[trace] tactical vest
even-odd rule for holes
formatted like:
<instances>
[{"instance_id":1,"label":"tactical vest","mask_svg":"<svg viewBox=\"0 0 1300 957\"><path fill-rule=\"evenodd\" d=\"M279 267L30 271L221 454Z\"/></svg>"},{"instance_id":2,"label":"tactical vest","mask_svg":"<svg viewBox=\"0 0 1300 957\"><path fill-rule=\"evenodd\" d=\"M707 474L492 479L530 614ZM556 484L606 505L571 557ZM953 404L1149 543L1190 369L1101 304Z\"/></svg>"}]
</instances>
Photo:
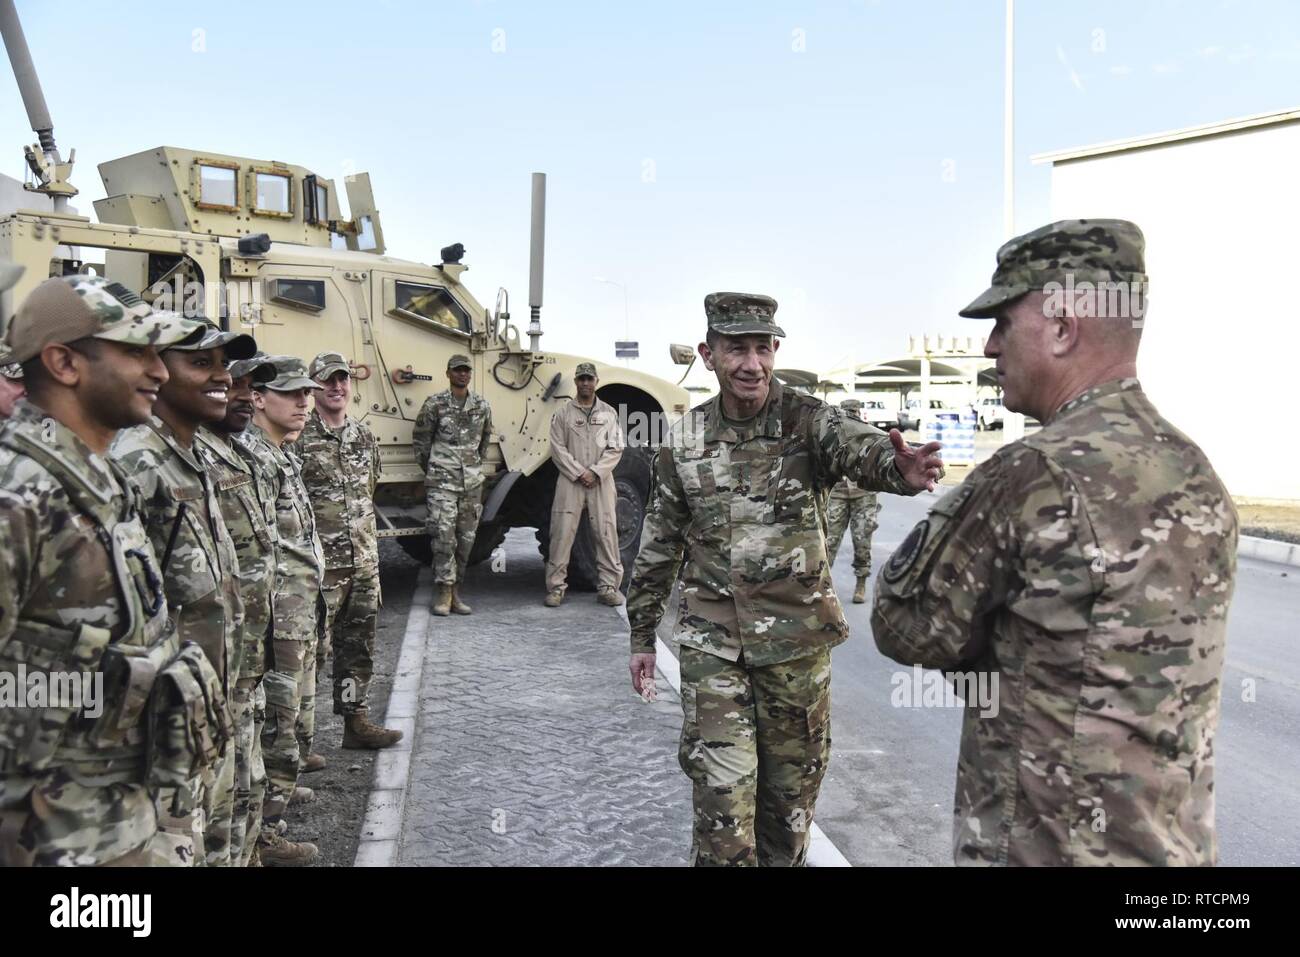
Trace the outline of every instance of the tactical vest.
<instances>
[{"instance_id":1,"label":"tactical vest","mask_svg":"<svg viewBox=\"0 0 1300 957\"><path fill-rule=\"evenodd\" d=\"M63 453L17 427L0 432L0 444L42 465L59 484L76 510L85 518L104 549L126 627L115 641L108 629L87 624L65 628L21 616L11 637L0 650L0 671L43 675L50 689L55 673L103 673L102 712L94 718L65 700L48 702L49 707L0 707L0 773L30 774L61 766L92 784L143 783L154 787L183 783L216 757L230 735L217 677L198 646L188 642L182 647L168 620L162 577L139 516L131 502L129 484L120 471L106 462L127 494L122 508L108 491L88 485L67 462Z\"/></svg>"}]
</instances>

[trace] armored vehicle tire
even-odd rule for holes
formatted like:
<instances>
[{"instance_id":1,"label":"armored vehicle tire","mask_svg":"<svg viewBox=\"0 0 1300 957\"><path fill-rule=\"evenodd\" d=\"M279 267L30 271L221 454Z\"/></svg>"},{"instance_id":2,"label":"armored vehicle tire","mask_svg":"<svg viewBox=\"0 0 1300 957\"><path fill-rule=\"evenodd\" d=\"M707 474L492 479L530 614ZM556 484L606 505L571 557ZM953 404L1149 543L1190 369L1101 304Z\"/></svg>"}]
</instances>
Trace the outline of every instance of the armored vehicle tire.
<instances>
[{"instance_id":1,"label":"armored vehicle tire","mask_svg":"<svg viewBox=\"0 0 1300 957\"><path fill-rule=\"evenodd\" d=\"M624 573L621 588L625 594L630 583L633 565L639 547L641 531L650 487L651 451L643 447L630 447L625 450L614 475L617 494L617 520L621 561ZM568 584L575 590L594 590L598 581L596 550L588 519L584 513L571 551L568 569ZM549 507L543 514L537 533L540 552L544 558L549 557L550 529Z\"/></svg>"},{"instance_id":2,"label":"armored vehicle tire","mask_svg":"<svg viewBox=\"0 0 1300 957\"><path fill-rule=\"evenodd\" d=\"M479 527L469 561L472 566L488 558L493 551L502 543L508 530L505 526L495 523L484 524ZM424 565L430 565L432 560L431 540L427 534L403 536L396 539L405 552L414 560Z\"/></svg>"}]
</instances>

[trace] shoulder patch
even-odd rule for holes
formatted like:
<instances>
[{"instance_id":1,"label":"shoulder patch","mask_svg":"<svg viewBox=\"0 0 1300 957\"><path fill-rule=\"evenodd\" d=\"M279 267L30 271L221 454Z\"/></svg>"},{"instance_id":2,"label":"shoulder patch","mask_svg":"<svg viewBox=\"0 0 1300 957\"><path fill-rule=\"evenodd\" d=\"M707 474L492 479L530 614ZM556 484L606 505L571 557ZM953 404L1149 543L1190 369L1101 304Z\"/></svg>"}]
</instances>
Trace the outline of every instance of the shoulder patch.
<instances>
[{"instance_id":1,"label":"shoulder patch","mask_svg":"<svg viewBox=\"0 0 1300 957\"><path fill-rule=\"evenodd\" d=\"M896 584L910 569L921 552L928 537L929 522L927 518L919 522L902 542L889 560L882 574L887 583Z\"/></svg>"}]
</instances>

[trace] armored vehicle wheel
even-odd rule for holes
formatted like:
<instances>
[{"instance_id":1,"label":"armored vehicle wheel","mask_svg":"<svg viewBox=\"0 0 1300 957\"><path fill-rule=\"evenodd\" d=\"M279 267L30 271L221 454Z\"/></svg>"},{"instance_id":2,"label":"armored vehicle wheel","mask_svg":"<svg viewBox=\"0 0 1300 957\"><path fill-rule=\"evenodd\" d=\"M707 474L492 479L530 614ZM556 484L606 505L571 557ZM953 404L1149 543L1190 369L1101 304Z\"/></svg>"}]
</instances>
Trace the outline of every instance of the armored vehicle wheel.
<instances>
[{"instance_id":1,"label":"armored vehicle wheel","mask_svg":"<svg viewBox=\"0 0 1300 957\"><path fill-rule=\"evenodd\" d=\"M504 539L508 529L505 526L495 523L480 525L469 560L471 565L478 563L488 558ZM432 560L431 539L426 535L403 536L396 539L404 551L414 560L424 565L430 565Z\"/></svg>"},{"instance_id":2,"label":"armored vehicle wheel","mask_svg":"<svg viewBox=\"0 0 1300 957\"><path fill-rule=\"evenodd\" d=\"M617 493L617 517L620 552L624 573L621 589L626 593L639 546L641 532L650 485L651 451L643 447L628 447L625 451L614 474ZM568 584L576 590L594 590L598 580L595 545L587 517L584 513L571 551L568 572ZM549 507L543 514L537 533L540 552L544 558L549 557L550 527Z\"/></svg>"}]
</instances>

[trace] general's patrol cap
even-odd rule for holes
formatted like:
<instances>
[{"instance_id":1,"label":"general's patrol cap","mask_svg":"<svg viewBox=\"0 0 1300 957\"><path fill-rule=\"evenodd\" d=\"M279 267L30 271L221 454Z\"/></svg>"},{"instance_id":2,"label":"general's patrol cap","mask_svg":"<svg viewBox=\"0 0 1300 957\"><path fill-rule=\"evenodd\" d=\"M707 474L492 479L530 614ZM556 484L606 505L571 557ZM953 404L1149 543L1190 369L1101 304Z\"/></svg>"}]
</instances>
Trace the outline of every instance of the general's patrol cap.
<instances>
[{"instance_id":1,"label":"general's patrol cap","mask_svg":"<svg viewBox=\"0 0 1300 957\"><path fill-rule=\"evenodd\" d=\"M257 353L257 345L254 338L250 335L221 329L205 320L200 320L204 329L204 335L200 338L184 341L170 345L159 351L202 351L218 348L222 348L227 359L234 360L248 359Z\"/></svg>"},{"instance_id":2,"label":"general's patrol cap","mask_svg":"<svg viewBox=\"0 0 1300 957\"><path fill-rule=\"evenodd\" d=\"M989 288L958 313L967 318L994 318L1003 307L1029 292L1054 282L1065 286L1072 276L1073 283L1122 282L1139 288L1147 282L1144 260L1145 237L1135 223L1117 219L1076 219L1059 221L1011 239L998 250L996 268Z\"/></svg>"},{"instance_id":3,"label":"general's patrol cap","mask_svg":"<svg viewBox=\"0 0 1300 957\"><path fill-rule=\"evenodd\" d=\"M583 376L598 377L594 363L589 362L582 362L577 364L574 374L575 379Z\"/></svg>"},{"instance_id":4,"label":"general's patrol cap","mask_svg":"<svg viewBox=\"0 0 1300 957\"><path fill-rule=\"evenodd\" d=\"M324 387L308 376L306 363L302 359L292 356L276 355L263 357L262 362L268 362L274 367L276 374L275 378L267 382L264 387L275 391L284 392L294 391L305 388L318 390Z\"/></svg>"},{"instance_id":5,"label":"general's patrol cap","mask_svg":"<svg viewBox=\"0 0 1300 957\"><path fill-rule=\"evenodd\" d=\"M309 368L309 377L319 382L328 379L341 370L351 376L351 368L348 362L340 352L326 351L317 355L312 361Z\"/></svg>"},{"instance_id":6,"label":"general's patrol cap","mask_svg":"<svg viewBox=\"0 0 1300 957\"><path fill-rule=\"evenodd\" d=\"M46 345L70 343L84 338L95 338L131 345L163 348L204 336L205 325L174 313L157 311L120 283L97 276L78 274L46 279L26 297L9 326L4 341L11 361L25 362L37 355Z\"/></svg>"},{"instance_id":7,"label":"general's patrol cap","mask_svg":"<svg viewBox=\"0 0 1300 957\"><path fill-rule=\"evenodd\" d=\"M457 368L473 368L468 356L461 354L453 354L449 359L446 367L448 371Z\"/></svg>"},{"instance_id":8,"label":"general's patrol cap","mask_svg":"<svg viewBox=\"0 0 1300 957\"><path fill-rule=\"evenodd\" d=\"M773 320L778 306L775 300L765 295L728 292L715 292L705 296L704 305L709 329L725 335L763 334L784 337L785 333Z\"/></svg>"},{"instance_id":9,"label":"general's patrol cap","mask_svg":"<svg viewBox=\"0 0 1300 957\"><path fill-rule=\"evenodd\" d=\"M259 351L251 357L233 362L229 365L228 370L233 379L239 379L251 375L254 384L268 384L278 377L278 372L270 356Z\"/></svg>"}]
</instances>

